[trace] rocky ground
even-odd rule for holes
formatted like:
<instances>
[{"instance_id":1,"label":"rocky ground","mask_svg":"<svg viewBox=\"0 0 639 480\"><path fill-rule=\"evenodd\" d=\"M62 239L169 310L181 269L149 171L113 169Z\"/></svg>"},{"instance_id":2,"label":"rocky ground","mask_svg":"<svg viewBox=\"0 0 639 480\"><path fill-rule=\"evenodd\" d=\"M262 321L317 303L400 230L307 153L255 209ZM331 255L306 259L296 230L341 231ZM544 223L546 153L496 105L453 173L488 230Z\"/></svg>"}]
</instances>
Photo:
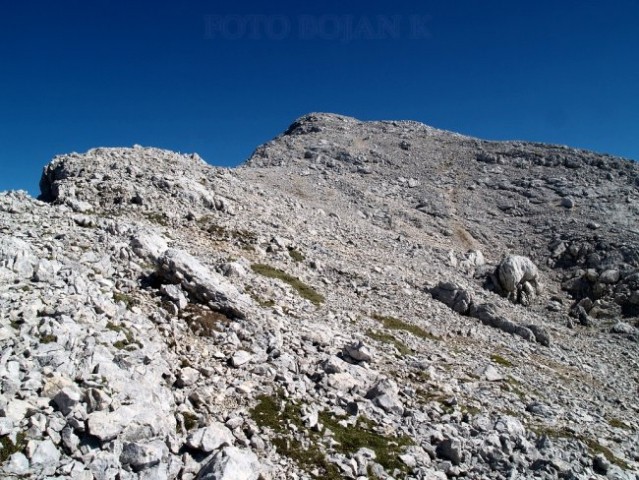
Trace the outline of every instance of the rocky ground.
<instances>
[{"instance_id":1,"label":"rocky ground","mask_svg":"<svg viewBox=\"0 0 639 480\"><path fill-rule=\"evenodd\" d=\"M338 115L314 114L299 118L286 132L258 149L244 166L231 170L211 167L198 157L150 148L100 149L57 157L43 171L39 200L19 192L0 193L0 475L4 478L146 479L400 479L639 478L639 351L639 168L631 161L565 147L517 142L487 142L409 122L362 122Z\"/></svg>"}]
</instances>

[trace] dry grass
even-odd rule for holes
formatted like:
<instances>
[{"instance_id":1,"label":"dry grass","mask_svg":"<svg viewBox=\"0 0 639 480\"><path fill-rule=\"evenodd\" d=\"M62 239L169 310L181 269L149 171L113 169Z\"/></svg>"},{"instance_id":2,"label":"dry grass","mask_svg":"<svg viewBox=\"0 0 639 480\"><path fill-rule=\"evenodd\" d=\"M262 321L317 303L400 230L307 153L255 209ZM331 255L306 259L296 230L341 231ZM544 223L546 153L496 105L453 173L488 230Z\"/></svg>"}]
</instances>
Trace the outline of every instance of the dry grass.
<instances>
[{"instance_id":1,"label":"dry grass","mask_svg":"<svg viewBox=\"0 0 639 480\"><path fill-rule=\"evenodd\" d=\"M196 306L189 306L187 313L189 314L186 318L187 323L194 334L201 337L211 337L220 332L222 327L230 323L230 319L221 313L204 309Z\"/></svg>"},{"instance_id":2,"label":"dry grass","mask_svg":"<svg viewBox=\"0 0 639 480\"><path fill-rule=\"evenodd\" d=\"M475 240L472 236L464 227L459 224L454 226L453 230L456 236L460 243L465 249L469 250L475 248L476 244Z\"/></svg>"}]
</instances>

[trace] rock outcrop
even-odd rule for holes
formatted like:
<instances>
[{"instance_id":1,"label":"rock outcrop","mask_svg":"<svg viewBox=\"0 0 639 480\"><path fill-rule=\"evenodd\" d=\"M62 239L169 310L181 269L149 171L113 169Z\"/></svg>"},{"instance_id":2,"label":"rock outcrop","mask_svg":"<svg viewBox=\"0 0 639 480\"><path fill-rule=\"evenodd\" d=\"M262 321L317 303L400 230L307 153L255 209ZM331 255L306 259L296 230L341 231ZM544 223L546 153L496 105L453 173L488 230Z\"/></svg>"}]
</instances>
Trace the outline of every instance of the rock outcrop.
<instances>
[{"instance_id":1,"label":"rock outcrop","mask_svg":"<svg viewBox=\"0 0 639 480\"><path fill-rule=\"evenodd\" d=\"M520 255L507 255L500 263L497 268L496 272L498 279L499 285L508 297L522 303L529 304L540 291L539 272L536 265L528 258Z\"/></svg>"}]
</instances>

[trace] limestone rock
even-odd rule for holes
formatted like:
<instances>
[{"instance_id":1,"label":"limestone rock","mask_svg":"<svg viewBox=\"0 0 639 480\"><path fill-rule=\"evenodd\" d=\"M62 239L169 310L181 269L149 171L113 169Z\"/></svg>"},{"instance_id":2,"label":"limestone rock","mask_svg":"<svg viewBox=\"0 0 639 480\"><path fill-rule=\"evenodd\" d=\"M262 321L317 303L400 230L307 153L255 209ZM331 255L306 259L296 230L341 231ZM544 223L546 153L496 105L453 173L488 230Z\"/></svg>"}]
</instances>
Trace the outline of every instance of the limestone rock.
<instances>
[{"instance_id":1,"label":"limestone rock","mask_svg":"<svg viewBox=\"0 0 639 480\"><path fill-rule=\"evenodd\" d=\"M349 357L356 361L365 362L369 362L373 359L370 351L363 342L359 341L351 344L347 344L344 348L344 353Z\"/></svg>"},{"instance_id":2,"label":"limestone rock","mask_svg":"<svg viewBox=\"0 0 639 480\"><path fill-rule=\"evenodd\" d=\"M536 266L529 258L518 255L508 255L500 263L498 269L498 276L501 287L510 295L516 293L519 287L523 286L524 283L528 282L533 286L535 290L539 290L539 274Z\"/></svg>"},{"instance_id":3,"label":"limestone rock","mask_svg":"<svg viewBox=\"0 0 639 480\"><path fill-rule=\"evenodd\" d=\"M185 367L178 372L177 379L177 385L181 387L187 387L195 384L198 380L200 376L200 372L192 367Z\"/></svg>"},{"instance_id":4,"label":"limestone rock","mask_svg":"<svg viewBox=\"0 0 639 480\"><path fill-rule=\"evenodd\" d=\"M44 470L48 475L52 475L55 471L59 462L61 455L53 442L48 439L38 443L30 459L30 467L39 470Z\"/></svg>"},{"instance_id":5,"label":"limestone rock","mask_svg":"<svg viewBox=\"0 0 639 480\"><path fill-rule=\"evenodd\" d=\"M244 318L250 305L250 300L246 295L242 294L230 283L214 272L208 269L192 256L186 252L174 249L169 249L158 259L160 275L169 282L179 282L185 290L189 292L193 297L211 305L214 309L235 317Z\"/></svg>"},{"instance_id":6,"label":"limestone rock","mask_svg":"<svg viewBox=\"0 0 639 480\"><path fill-rule=\"evenodd\" d=\"M484 367L477 370L475 374L481 377L490 382L500 381L504 379L503 375L501 375L497 369L491 365L489 365Z\"/></svg>"},{"instance_id":7,"label":"limestone rock","mask_svg":"<svg viewBox=\"0 0 639 480\"><path fill-rule=\"evenodd\" d=\"M462 458L463 452L461 443L459 439L447 439L440 443L437 448L437 453L439 457L451 461L454 465L458 465L462 462Z\"/></svg>"},{"instance_id":8,"label":"limestone rock","mask_svg":"<svg viewBox=\"0 0 639 480\"><path fill-rule=\"evenodd\" d=\"M401 415L404 411L404 408L398 396L398 388L396 383L389 379L383 379L378 382L367 392L366 397L367 398L372 400L374 404L386 411Z\"/></svg>"},{"instance_id":9,"label":"limestone rock","mask_svg":"<svg viewBox=\"0 0 639 480\"><path fill-rule=\"evenodd\" d=\"M120 458L123 465L129 467L136 472L147 469L159 464L162 460L167 458L168 454L168 449L163 441L156 441L146 444L133 442L124 444Z\"/></svg>"},{"instance_id":10,"label":"limestone rock","mask_svg":"<svg viewBox=\"0 0 639 480\"><path fill-rule=\"evenodd\" d=\"M448 282L440 282L437 286L430 290L430 292L435 299L440 301L445 304L458 313L465 315L469 312L473 299L471 293L456 284Z\"/></svg>"},{"instance_id":11,"label":"limestone rock","mask_svg":"<svg viewBox=\"0 0 639 480\"><path fill-rule=\"evenodd\" d=\"M103 442L110 441L117 437L124 427L124 425L131 419L124 418L116 412L111 412L97 411L88 415L87 423L89 433Z\"/></svg>"},{"instance_id":12,"label":"limestone rock","mask_svg":"<svg viewBox=\"0 0 639 480\"><path fill-rule=\"evenodd\" d=\"M161 291L172 301L177 305L180 310L185 309L188 304L188 301L182 290L179 285L166 284L161 286Z\"/></svg>"},{"instance_id":13,"label":"limestone rock","mask_svg":"<svg viewBox=\"0 0 639 480\"><path fill-rule=\"evenodd\" d=\"M212 452L225 445L233 445L233 436L230 430L224 425L217 423L213 423L206 427L198 429L190 434L187 439L187 445L190 447L207 453Z\"/></svg>"},{"instance_id":14,"label":"limestone rock","mask_svg":"<svg viewBox=\"0 0 639 480\"><path fill-rule=\"evenodd\" d=\"M2 470L7 474L16 476L20 477L26 475L30 472L30 465L29 460L22 452L18 452L11 455L6 462L2 467Z\"/></svg>"},{"instance_id":15,"label":"limestone rock","mask_svg":"<svg viewBox=\"0 0 639 480\"><path fill-rule=\"evenodd\" d=\"M3 234L0 238L0 268L5 268L13 272L20 278L28 279L32 277L35 269L38 264L38 259L33 250L30 244L18 238Z\"/></svg>"},{"instance_id":16,"label":"limestone rock","mask_svg":"<svg viewBox=\"0 0 639 480\"><path fill-rule=\"evenodd\" d=\"M82 394L77 388L69 387L65 387L53 398L53 402L57 405L58 409L64 414L62 415L68 415L80 402L82 398Z\"/></svg>"},{"instance_id":17,"label":"limestone rock","mask_svg":"<svg viewBox=\"0 0 639 480\"><path fill-rule=\"evenodd\" d=\"M260 474L260 465L256 455L250 451L244 450L234 447L227 447L214 455L212 459L198 472L196 480L257 480Z\"/></svg>"},{"instance_id":18,"label":"limestone rock","mask_svg":"<svg viewBox=\"0 0 639 480\"><path fill-rule=\"evenodd\" d=\"M233 367L238 368L246 364L252 360L253 356L251 353L243 350L239 350L234 353L230 360L230 363Z\"/></svg>"}]
</instances>

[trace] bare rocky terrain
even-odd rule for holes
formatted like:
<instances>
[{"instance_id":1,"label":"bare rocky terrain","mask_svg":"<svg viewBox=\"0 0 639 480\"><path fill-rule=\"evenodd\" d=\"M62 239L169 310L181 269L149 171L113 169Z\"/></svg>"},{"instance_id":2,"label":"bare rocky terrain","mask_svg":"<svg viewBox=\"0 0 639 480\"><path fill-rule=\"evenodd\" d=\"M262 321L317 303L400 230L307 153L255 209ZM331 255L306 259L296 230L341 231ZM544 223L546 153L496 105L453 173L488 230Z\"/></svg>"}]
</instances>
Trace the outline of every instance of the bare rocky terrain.
<instances>
[{"instance_id":1,"label":"bare rocky terrain","mask_svg":"<svg viewBox=\"0 0 639 480\"><path fill-rule=\"evenodd\" d=\"M415 122L366 122L331 114L309 114L297 120L282 135L259 147L245 164L235 169L213 168L198 157L152 148L100 148L56 157L44 168L38 200L22 192L0 192L0 478L269 480L274 479L639 479L639 167L632 161L567 147L521 142L489 142L431 128Z\"/></svg>"}]
</instances>

